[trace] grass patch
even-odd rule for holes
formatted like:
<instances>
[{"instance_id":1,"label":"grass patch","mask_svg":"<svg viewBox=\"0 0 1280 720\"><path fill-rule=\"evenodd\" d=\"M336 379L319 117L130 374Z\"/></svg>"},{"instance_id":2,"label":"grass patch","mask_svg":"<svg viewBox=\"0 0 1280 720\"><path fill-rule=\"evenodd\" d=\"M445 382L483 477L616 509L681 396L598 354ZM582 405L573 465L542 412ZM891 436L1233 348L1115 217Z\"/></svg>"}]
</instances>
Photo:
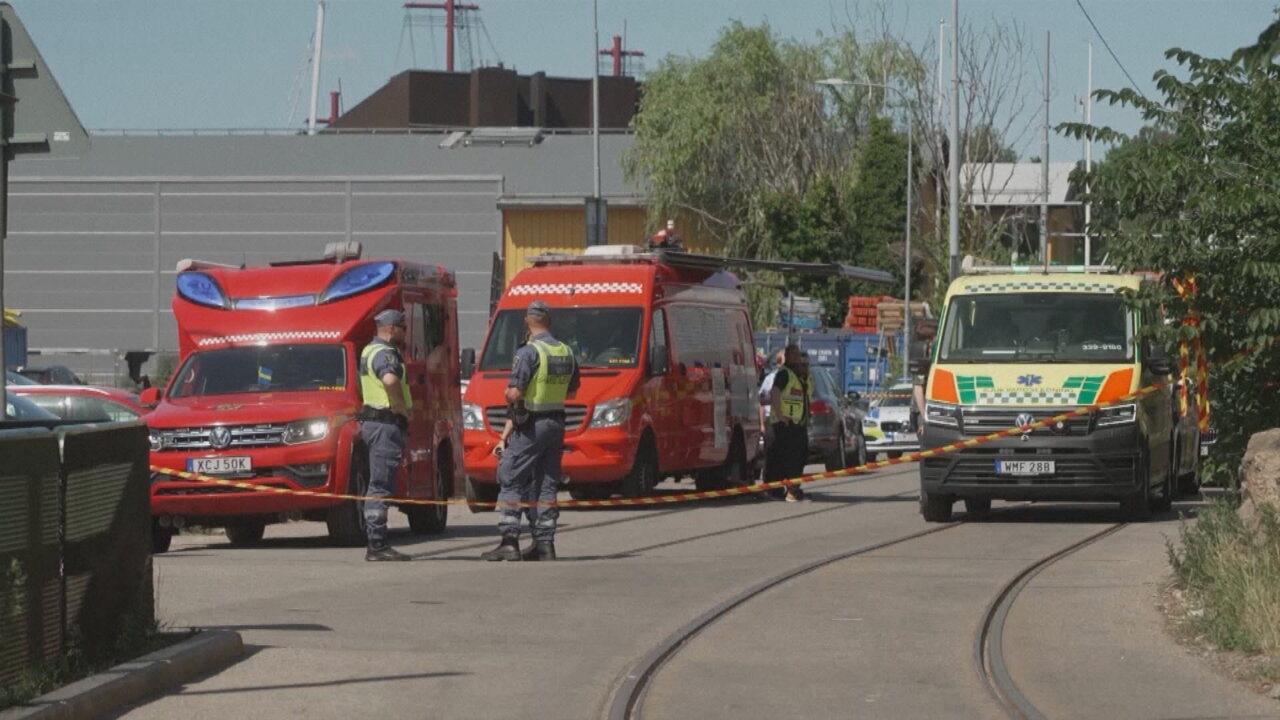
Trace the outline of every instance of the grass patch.
<instances>
[{"instance_id":1,"label":"grass patch","mask_svg":"<svg viewBox=\"0 0 1280 720\"><path fill-rule=\"evenodd\" d=\"M1168 554L1177 581L1195 610L1189 619L1197 631L1219 648L1272 655L1280 653L1280 521L1273 509L1264 507L1256 523L1246 524L1239 517L1233 505L1221 501L1202 510L1194 524L1183 523L1180 529L1181 548L1168 542Z\"/></svg>"},{"instance_id":2,"label":"grass patch","mask_svg":"<svg viewBox=\"0 0 1280 720\"><path fill-rule=\"evenodd\" d=\"M24 704L44 694L119 664L151 653L190 638L192 632L164 632L158 623L157 622L127 624L114 646L97 652L88 652L78 640L72 639L68 644L68 651L56 659L39 663L27 669L20 679L9 685L0 686L0 711Z\"/></svg>"}]
</instances>

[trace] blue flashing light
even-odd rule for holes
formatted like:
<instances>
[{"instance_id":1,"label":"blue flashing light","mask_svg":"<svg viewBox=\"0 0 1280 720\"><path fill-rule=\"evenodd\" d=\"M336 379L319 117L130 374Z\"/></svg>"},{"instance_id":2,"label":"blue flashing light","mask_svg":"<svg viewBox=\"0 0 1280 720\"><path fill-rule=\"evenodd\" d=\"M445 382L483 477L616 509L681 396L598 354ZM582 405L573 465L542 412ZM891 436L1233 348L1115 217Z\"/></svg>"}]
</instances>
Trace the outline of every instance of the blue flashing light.
<instances>
[{"instance_id":1,"label":"blue flashing light","mask_svg":"<svg viewBox=\"0 0 1280 720\"><path fill-rule=\"evenodd\" d=\"M262 310L271 311L281 309L315 305L315 295L300 295L298 296L264 297L254 298L242 298L234 300L234 308L239 309Z\"/></svg>"},{"instance_id":2,"label":"blue flashing light","mask_svg":"<svg viewBox=\"0 0 1280 720\"><path fill-rule=\"evenodd\" d=\"M196 271L188 271L177 274L177 289L180 295L191 302L222 309L226 309L229 305L227 297L214 278L205 273Z\"/></svg>"},{"instance_id":3,"label":"blue flashing light","mask_svg":"<svg viewBox=\"0 0 1280 720\"><path fill-rule=\"evenodd\" d=\"M365 263L348 269L334 279L319 298L320 304L369 290L380 285L390 278L394 272L395 266L391 261Z\"/></svg>"}]
</instances>

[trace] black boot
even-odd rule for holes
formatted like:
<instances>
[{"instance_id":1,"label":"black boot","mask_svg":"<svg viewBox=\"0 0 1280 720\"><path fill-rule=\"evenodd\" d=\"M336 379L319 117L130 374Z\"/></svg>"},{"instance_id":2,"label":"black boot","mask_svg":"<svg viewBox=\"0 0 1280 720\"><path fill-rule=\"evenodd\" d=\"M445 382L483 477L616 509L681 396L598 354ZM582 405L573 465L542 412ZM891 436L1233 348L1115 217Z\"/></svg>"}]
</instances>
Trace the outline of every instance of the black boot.
<instances>
[{"instance_id":1,"label":"black boot","mask_svg":"<svg viewBox=\"0 0 1280 720\"><path fill-rule=\"evenodd\" d=\"M530 545L521 555L522 560L531 562L538 561L540 557L538 550L540 544L536 543Z\"/></svg>"},{"instance_id":2,"label":"black boot","mask_svg":"<svg viewBox=\"0 0 1280 720\"><path fill-rule=\"evenodd\" d=\"M482 553L481 558L487 561L522 561L522 556L519 547L518 536L512 535L504 535L499 545L495 548L489 551Z\"/></svg>"},{"instance_id":3,"label":"black boot","mask_svg":"<svg viewBox=\"0 0 1280 720\"><path fill-rule=\"evenodd\" d=\"M408 561L412 559L410 556L399 552L392 548L385 542L374 542L369 545L366 555L366 561Z\"/></svg>"},{"instance_id":4,"label":"black boot","mask_svg":"<svg viewBox=\"0 0 1280 720\"><path fill-rule=\"evenodd\" d=\"M537 541L533 549L535 555L535 559L539 561L553 561L557 559L554 543L553 541Z\"/></svg>"}]
</instances>

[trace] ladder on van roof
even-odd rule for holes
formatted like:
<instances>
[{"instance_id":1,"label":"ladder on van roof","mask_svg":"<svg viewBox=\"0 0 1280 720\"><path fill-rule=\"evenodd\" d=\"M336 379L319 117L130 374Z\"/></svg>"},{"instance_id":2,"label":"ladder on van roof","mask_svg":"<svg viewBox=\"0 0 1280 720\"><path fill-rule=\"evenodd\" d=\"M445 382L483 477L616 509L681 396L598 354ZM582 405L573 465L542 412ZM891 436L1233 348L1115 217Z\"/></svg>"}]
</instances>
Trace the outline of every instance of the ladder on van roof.
<instances>
[{"instance_id":1,"label":"ladder on van roof","mask_svg":"<svg viewBox=\"0 0 1280 720\"><path fill-rule=\"evenodd\" d=\"M893 284L894 278L890 272L836 263L812 263L717 256L662 249L645 250L633 245L592 246L581 254L550 253L531 257L530 262L535 266L553 264L586 264L631 262L660 263L676 267L714 271L731 269L769 271L783 274L825 276L835 276L879 284Z\"/></svg>"}]
</instances>

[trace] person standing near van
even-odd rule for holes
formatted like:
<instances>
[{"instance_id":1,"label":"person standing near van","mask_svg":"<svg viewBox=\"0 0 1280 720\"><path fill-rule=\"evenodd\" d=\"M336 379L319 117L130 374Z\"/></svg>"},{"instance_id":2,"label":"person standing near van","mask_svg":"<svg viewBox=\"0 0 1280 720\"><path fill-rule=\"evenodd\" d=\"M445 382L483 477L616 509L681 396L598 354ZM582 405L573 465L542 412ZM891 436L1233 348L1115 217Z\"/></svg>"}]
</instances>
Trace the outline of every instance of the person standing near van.
<instances>
[{"instance_id":1,"label":"person standing near van","mask_svg":"<svg viewBox=\"0 0 1280 720\"><path fill-rule=\"evenodd\" d=\"M772 482L802 476L808 457L808 424L810 416L809 406L813 391L812 381L809 375L808 357L793 343L785 348L785 366L776 371L770 392L770 418L773 435L766 461L767 479ZM797 486L787 486L784 500L792 502L804 499L804 490Z\"/></svg>"},{"instance_id":2,"label":"person standing near van","mask_svg":"<svg viewBox=\"0 0 1280 720\"><path fill-rule=\"evenodd\" d=\"M363 508L368 544L366 561L408 561L410 557L391 548L387 540L387 505L381 498L393 495L396 475L404 452L412 401L400 348L404 343L406 331L404 313L388 308L375 316L376 335L363 350L360 357L361 392L363 405L358 415L361 437L368 450L369 481Z\"/></svg>"},{"instance_id":3,"label":"person standing near van","mask_svg":"<svg viewBox=\"0 0 1280 720\"><path fill-rule=\"evenodd\" d=\"M572 350L550 334L551 310L546 301L534 300L526 310L525 323L530 335L530 341L516 352L505 398L512 407L513 427L500 463L498 507L500 513L499 528L503 536L499 545L480 556L487 561L556 560L554 538L558 516L557 497L560 480L565 421L565 399L578 388L579 374ZM519 547L522 510L521 503L533 503L528 509L534 543L532 550L523 557Z\"/></svg>"}]
</instances>

